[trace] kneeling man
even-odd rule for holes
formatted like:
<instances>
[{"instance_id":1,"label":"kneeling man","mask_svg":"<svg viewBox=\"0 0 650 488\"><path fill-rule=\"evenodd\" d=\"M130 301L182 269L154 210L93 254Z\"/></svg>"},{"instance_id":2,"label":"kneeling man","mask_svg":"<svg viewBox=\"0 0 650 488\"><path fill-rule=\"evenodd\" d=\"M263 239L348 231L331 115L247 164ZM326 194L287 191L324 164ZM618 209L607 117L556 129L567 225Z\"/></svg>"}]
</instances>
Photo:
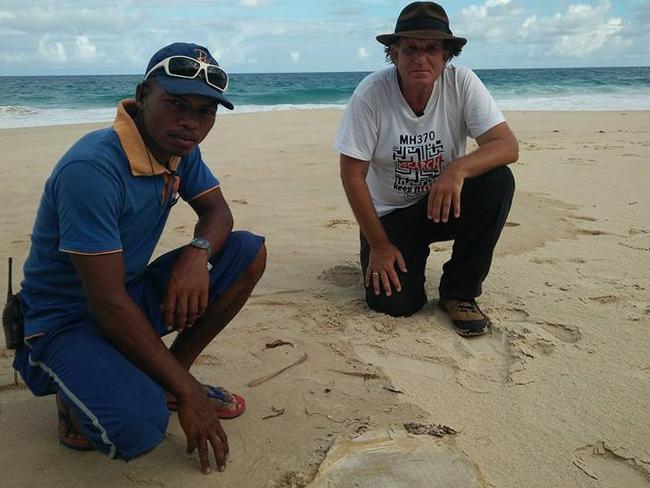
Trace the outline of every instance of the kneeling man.
<instances>
[{"instance_id":1,"label":"kneeling man","mask_svg":"<svg viewBox=\"0 0 650 488\"><path fill-rule=\"evenodd\" d=\"M216 178L204 163L199 146L213 126L218 107L234 108L224 95L229 78L205 47L178 42L160 49L151 59L142 82L137 86L135 99L120 102L113 127L88 133L63 156L46 182L33 231L30 254L25 264L21 295L24 310L25 340L17 352L14 365L35 395L56 394L60 443L75 449L97 449L113 458L129 460L155 447L165 436L170 410L177 410L179 422L187 438L188 453L198 449L202 471L210 472L209 451L213 451L219 471L224 469L229 445L219 419L240 415L245 407L244 399L219 387L199 383L189 371L195 359L240 310L265 269L266 253L263 238L248 232L232 231L233 219ZM149 263L171 209L180 197L189 203L198 216L193 240ZM179 332L169 349L160 338L173 331Z\"/></svg>"},{"instance_id":2,"label":"kneeling man","mask_svg":"<svg viewBox=\"0 0 650 488\"><path fill-rule=\"evenodd\" d=\"M365 278L367 304L373 309L396 316L408 316L421 309L427 301L425 290L425 268L430 244L435 241L454 240L452 257L444 266L439 288L441 308L449 314L458 333L463 336L481 335L490 323L475 301L490 268L493 252L509 211L514 191L514 178L506 165L518 158L517 142L487 89L470 69L451 66L448 62L460 53L466 39L452 35L444 8L434 2L413 2L400 13L394 33L377 36L377 40L384 45L387 58L394 66L367 76L357 87L347 107L337 136L336 147L340 154L341 177L349 201L361 229L361 263ZM466 137L473 137L480 147L466 154Z\"/></svg>"}]
</instances>

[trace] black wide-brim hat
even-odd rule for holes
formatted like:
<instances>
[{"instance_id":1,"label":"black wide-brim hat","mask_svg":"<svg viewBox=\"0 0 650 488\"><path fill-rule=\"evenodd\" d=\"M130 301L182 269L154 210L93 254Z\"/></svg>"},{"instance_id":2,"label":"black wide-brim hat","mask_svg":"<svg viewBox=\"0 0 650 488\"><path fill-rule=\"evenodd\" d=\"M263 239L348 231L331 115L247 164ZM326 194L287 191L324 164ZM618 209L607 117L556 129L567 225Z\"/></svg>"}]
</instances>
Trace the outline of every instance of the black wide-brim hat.
<instances>
[{"instance_id":1,"label":"black wide-brim hat","mask_svg":"<svg viewBox=\"0 0 650 488\"><path fill-rule=\"evenodd\" d=\"M454 36L449 27L449 19L443 7L436 3L432 2L413 2L405 7L400 14L397 20L394 33L388 34L383 34L376 37L377 41L389 47L397 38L411 38L428 40L433 39L448 40L454 42L458 47L462 47L467 43L467 39Z\"/></svg>"}]
</instances>

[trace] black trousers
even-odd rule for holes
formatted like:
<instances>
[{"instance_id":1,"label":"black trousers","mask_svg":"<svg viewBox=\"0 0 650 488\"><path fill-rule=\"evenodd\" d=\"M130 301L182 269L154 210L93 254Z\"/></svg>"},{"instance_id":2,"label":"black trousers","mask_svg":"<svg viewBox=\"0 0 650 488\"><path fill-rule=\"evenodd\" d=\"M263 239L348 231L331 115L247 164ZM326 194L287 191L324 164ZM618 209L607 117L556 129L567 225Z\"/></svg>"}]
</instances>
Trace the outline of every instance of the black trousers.
<instances>
[{"instance_id":1,"label":"black trousers","mask_svg":"<svg viewBox=\"0 0 650 488\"><path fill-rule=\"evenodd\" d=\"M413 205L392 212L380 218L390 241L402 252L408 272L404 273L396 269L403 289L387 297L383 291L377 296L371 286L366 289L366 301L371 309L395 316L409 316L421 309L427 301L425 290L425 269L431 242L454 240L451 258L444 265L439 287L440 298L473 299L481 294L483 282L488 275L495 247L511 207L515 185L511 170L505 165L477 177L465 180L461 195L461 217L456 219L451 215L447 223L436 223L427 218L427 197L423 198ZM369 244L361 234L360 258L364 276L369 262Z\"/></svg>"}]
</instances>

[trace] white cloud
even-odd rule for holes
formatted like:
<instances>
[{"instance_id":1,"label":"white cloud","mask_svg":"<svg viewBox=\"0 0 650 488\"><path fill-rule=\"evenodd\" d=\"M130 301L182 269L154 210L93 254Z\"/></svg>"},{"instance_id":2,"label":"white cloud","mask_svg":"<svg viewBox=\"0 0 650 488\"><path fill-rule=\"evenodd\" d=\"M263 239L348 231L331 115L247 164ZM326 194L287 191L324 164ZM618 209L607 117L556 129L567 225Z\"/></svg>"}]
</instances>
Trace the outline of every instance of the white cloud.
<instances>
[{"instance_id":1,"label":"white cloud","mask_svg":"<svg viewBox=\"0 0 650 488\"><path fill-rule=\"evenodd\" d=\"M5 11L0 11L0 21L10 20L15 19L16 15L11 12Z\"/></svg>"},{"instance_id":2,"label":"white cloud","mask_svg":"<svg viewBox=\"0 0 650 488\"><path fill-rule=\"evenodd\" d=\"M142 13L127 2L121 2L107 6L97 6L93 8L88 8L80 2L70 1L66 2L52 2L45 6L39 5L28 5L14 6L12 10L5 10L0 13L0 19L3 23L3 27L24 33L41 33L45 32L69 35L79 35L85 32L116 34L127 32L142 19Z\"/></svg>"},{"instance_id":3,"label":"white cloud","mask_svg":"<svg viewBox=\"0 0 650 488\"><path fill-rule=\"evenodd\" d=\"M464 48L461 63L469 61L469 66L488 67L486 60L496 66L575 66L618 65L626 58L631 60L635 58L634 48L628 38L650 38L644 34L640 35L633 18L628 20L612 15L610 0L576 0L564 2L545 2L545 9L541 10L522 0L482 0L482 2L466 6L461 11L457 21L452 17L451 27L454 34L468 38L468 45ZM647 25L642 30L647 31Z\"/></svg>"},{"instance_id":4,"label":"white cloud","mask_svg":"<svg viewBox=\"0 0 650 488\"><path fill-rule=\"evenodd\" d=\"M97 50L96 46L92 43L86 35L80 35L82 36L77 36L75 41L77 58L83 62L91 62L95 60L97 56Z\"/></svg>"},{"instance_id":5,"label":"white cloud","mask_svg":"<svg viewBox=\"0 0 650 488\"><path fill-rule=\"evenodd\" d=\"M290 51L290 56L293 63L296 64L298 63L300 56L300 52L296 51L292 51L291 53Z\"/></svg>"},{"instance_id":6,"label":"white cloud","mask_svg":"<svg viewBox=\"0 0 650 488\"><path fill-rule=\"evenodd\" d=\"M0 0L0 74L87 73L141 73L152 53L165 44L180 40L195 41L208 47L225 69L232 72L292 71L299 64L301 70L318 71L381 69L384 65L381 46L373 41L377 34L393 31L400 6L392 0L330 0L324 1L276 0L183 0L182 5L166 0L115 0L111 2L89 2L85 0ZM647 27L650 11L647 0L629 0L613 14L613 0L547 0L543 5L527 0L461 0L451 14L451 28L456 35L467 37L469 41L457 63L476 68L496 67L645 64L650 57L650 31ZM296 59L290 55L292 51L299 52Z\"/></svg>"},{"instance_id":7,"label":"white cloud","mask_svg":"<svg viewBox=\"0 0 650 488\"><path fill-rule=\"evenodd\" d=\"M22 63L27 61L26 55L22 53L11 53L7 54L0 54L0 61L4 63L10 64L17 63Z\"/></svg>"},{"instance_id":8,"label":"white cloud","mask_svg":"<svg viewBox=\"0 0 650 488\"><path fill-rule=\"evenodd\" d=\"M548 53L573 58L580 58L605 48L611 42L620 42L619 35L626 25L621 18L611 17L609 12L611 6L609 0L601 0L597 5L581 4L571 4L565 12L546 17L530 16L523 21L519 33L521 40L527 44L539 46Z\"/></svg>"},{"instance_id":9,"label":"white cloud","mask_svg":"<svg viewBox=\"0 0 650 488\"><path fill-rule=\"evenodd\" d=\"M495 7L504 5L508 5L512 1L510 0L488 0L484 3L486 7Z\"/></svg>"},{"instance_id":10,"label":"white cloud","mask_svg":"<svg viewBox=\"0 0 650 488\"><path fill-rule=\"evenodd\" d=\"M263 0L241 0L240 3L241 6L251 8L255 8L259 7L264 3Z\"/></svg>"},{"instance_id":11,"label":"white cloud","mask_svg":"<svg viewBox=\"0 0 650 488\"><path fill-rule=\"evenodd\" d=\"M64 47L61 42L50 42L49 35L47 34L39 40L38 49L39 54L47 61L50 61L56 63L65 63L67 60L67 55Z\"/></svg>"},{"instance_id":12,"label":"white cloud","mask_svg":"<svg viewBox=\"0 0 650 488\"><path fill-rule=\"evenodd\" d=\"M510 37L520 21L520 17L523 9L517 1L513 0L486 0L482 5L470 5L462 9L460 18L458 23L451 25L453 32L464 37L470 38L472 42L491 41L499 42Z\"/></svg>"}]
</instances>

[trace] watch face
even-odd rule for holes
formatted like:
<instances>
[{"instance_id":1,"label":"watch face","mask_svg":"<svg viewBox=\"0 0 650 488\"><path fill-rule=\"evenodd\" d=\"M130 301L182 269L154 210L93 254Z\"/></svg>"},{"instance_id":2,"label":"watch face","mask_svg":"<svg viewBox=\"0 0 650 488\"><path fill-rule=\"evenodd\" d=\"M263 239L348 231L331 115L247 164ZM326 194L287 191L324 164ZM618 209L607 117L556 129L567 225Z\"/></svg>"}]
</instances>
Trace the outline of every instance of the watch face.
<instances>
[{"instance_id":1,"label":"watch face","mask_svg":"<svg viewBox=\"0 0 650 488\"><path fill-rule=\"evenodd\" d=\"M208 240L201 238L195 238L189 243L194 247L195 247L209 251L211 250L211 246Z\"/></svg>"}]
</instances>

